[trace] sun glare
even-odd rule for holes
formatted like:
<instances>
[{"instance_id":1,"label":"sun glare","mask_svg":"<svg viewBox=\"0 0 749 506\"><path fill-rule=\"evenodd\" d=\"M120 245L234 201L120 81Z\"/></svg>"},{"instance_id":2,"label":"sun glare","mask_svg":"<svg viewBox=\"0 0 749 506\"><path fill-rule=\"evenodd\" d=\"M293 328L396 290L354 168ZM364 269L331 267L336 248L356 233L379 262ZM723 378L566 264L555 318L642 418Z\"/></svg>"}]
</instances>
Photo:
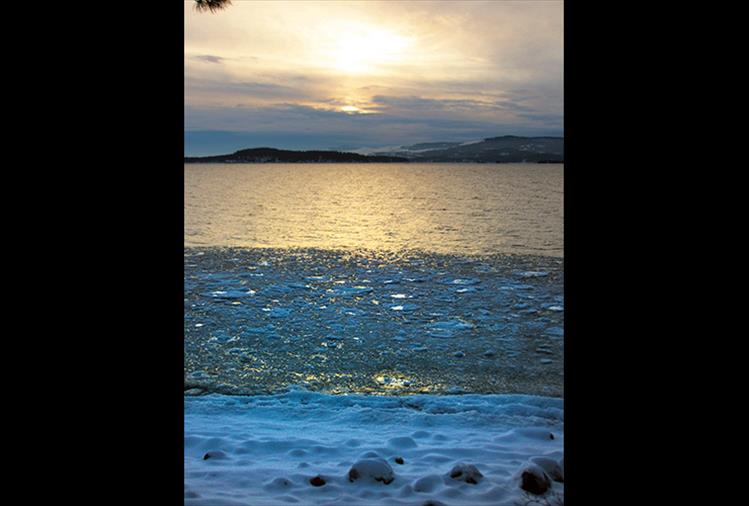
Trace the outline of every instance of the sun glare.
<instances>
[{"instance_id":1,"label":"sun glare","mask_svg":"<svg viewBox=\"0 0 749 506\"><path fill-rule=\"evenodd\" d=\"M370 27L365 28L350 26L338 32L334 37L331 58L332 65L336 70L348 73L361 73L372 72L383 66L403 62L405 57L405 50L410 46L410 40L406 37L401 36L388 30Z\"/></svg>"}]
</instances>

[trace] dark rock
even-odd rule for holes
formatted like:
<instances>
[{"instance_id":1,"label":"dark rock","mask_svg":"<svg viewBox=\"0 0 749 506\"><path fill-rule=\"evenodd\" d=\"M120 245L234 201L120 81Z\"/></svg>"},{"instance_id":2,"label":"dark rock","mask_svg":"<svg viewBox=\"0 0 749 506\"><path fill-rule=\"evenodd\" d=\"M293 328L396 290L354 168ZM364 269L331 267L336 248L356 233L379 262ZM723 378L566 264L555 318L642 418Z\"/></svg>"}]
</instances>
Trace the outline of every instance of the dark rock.
<instances>
[{"instance_id":1,"label":"dark rock","mask_svg":"<svg viewBox=\"0 0 749 506\"><path fill-rule=\"evenodd\" d=\"M471 484L477 484L483 477L482 473L475 466L471 464L459 463L453 467L449 473L450 478L462 481Z\"/></svg>"},{"instance_id":2,"label":"dark rock","mask_svg":"<svg viewBox=\"0 0 749 506\"><path fill-rule=\"evenodd\" d=\"M554 481L562 483L564 482L564 475L562 466L553 459L545 457L533 457L531 462L541 467L548 476L550 478Z\"/></svg>"},{"instance_id":3,"label":"dark rock","mask_svg":"<svg viewBox=\"0 0 749 506\"><path fill-rule=\"evenodd\" d=\"M271 484L271 485L279 488L288 487L292 484L291 483L288 479L280 477L275 479L274 479Z\"/></svg>"},{"instance_id":4,"label":"dark rock","mask_svg":"<svg viewBox=\"0 0 749 506\"><path fill-rule=\"evenodd\" d=\"M319 476L314 477L310 479L310 484L313 486L318 487L322 486L326 484L325 480L323 479Z\"/></svg>"},{"instance_id":5,"label":"dark rock","mask_svg":"<svg viewBox=\"0 0 749 506\"><path fill-rule=\"evenodd\" d=\"M544 470L539 466L535 464L531 464L523 470L521 477L521 488L530 493L537 495L542 495L551 487L551 480Z\"/></svg>"}]
</instances>

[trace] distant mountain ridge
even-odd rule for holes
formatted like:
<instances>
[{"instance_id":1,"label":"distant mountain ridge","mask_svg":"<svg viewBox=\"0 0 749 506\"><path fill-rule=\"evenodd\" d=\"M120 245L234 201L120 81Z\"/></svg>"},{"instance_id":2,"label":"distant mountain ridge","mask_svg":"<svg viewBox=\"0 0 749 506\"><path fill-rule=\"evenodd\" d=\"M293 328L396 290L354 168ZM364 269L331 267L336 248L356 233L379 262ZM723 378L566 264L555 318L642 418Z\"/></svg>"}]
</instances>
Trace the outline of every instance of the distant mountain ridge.
<instances>
[{"instance_id":1,"label":"distant mountain ridge","mask_svg":"<svg viewBox=\"0 0 749 506\"><path fill-rule=\"evenodd\" d=\"M263 147L259 148L242 149L231 154L200 157L184 157L184 163L374 163L409 162L407 158L385 155L363 155L355 153L332 151L295 151Z\"/></svg>"},{"instance_id":2,"label":"distant mountain ridge","mask_svg":"<svg viewBox=\"0 0 749 506\"><path fill-rule=\"evenodd\" d=\"M393 150L371 153L375 155L383 155L404 157L416 162L467 162L490 163L515 163L519 162L538 163L564 163L564 138L547 136L535 137L525 137L510 135L486 138L480 141L459 143L455 142L439 142L423 143L405 146Z\"/></svg>"}]
</instances>

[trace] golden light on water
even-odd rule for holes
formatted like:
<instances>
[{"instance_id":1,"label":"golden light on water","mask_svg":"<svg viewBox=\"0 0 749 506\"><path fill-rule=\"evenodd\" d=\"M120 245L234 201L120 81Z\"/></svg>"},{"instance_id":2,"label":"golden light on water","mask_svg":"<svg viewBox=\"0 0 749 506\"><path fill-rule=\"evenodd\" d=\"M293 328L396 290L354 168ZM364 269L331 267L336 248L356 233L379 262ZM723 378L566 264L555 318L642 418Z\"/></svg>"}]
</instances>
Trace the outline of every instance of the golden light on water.
<instances>
[{"instance_id":1,"label":"golden light on water","mask_svg":"<svg viewBox=\"0 0 749 506\"><path fill-rule=\"evenodd\" d=\"M377 387L366 387L362 388L362 393L372 393L380 395L399 392L422 393L427 393L444 390L447 386L441 382L428 381L423 378L412 377L397 371L384 371L374 375L372 378Z\"/></svg>"},{"instance_id":2,"label":"golden light on water","mask_svg":"<svg viewBox=\"0 0 749 506\"><path fill-rule=\"evenodd\" d=\"M396 164L325 164L312 166L301 164L271 164L248 166L233 164L206 166L199 164L185 165L185 243L189 246L217 245L239 247L314 248L397 252L408 250L472 253L518 252L521 243L525 253L561 255L563 243L563 169L550 164L529 170L521 165L469 164L411 164L407 168ZM493 177L500 170L502 178Z\"/></svg>"}]
</instances>

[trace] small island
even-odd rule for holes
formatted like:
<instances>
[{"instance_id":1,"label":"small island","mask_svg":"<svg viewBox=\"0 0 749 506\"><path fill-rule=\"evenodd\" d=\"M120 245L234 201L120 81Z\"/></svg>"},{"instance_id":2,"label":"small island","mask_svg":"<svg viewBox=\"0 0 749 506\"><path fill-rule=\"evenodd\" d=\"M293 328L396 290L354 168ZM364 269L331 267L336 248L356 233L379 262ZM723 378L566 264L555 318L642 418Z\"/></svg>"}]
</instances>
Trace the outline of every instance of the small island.
<instances>
[{"instance_id":1,"label":"small island","mask_svg":"<svg viewBox=\"0 0 749 506\"><path fill-rule=\"evenodd\" d=\"M283 150L272 148L262 147L256 148L239 150L231 154L200 157L184 157L184 163L400 163L409 162L407 158L391 156L371 155L363 155L355 153L334 151L301 151Z\"/></svg>"}]
</instances>

